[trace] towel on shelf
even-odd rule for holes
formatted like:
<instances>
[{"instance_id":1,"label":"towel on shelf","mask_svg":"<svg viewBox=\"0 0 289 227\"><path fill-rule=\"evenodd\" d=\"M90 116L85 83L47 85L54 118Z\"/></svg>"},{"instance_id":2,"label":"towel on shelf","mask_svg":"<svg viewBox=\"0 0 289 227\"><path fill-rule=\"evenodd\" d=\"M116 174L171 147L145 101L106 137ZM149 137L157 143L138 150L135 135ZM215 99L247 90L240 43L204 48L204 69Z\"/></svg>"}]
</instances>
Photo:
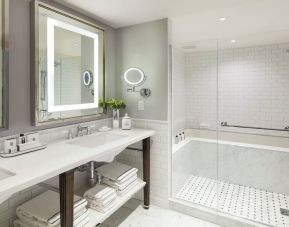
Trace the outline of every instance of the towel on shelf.
<instances>
[{"instance_id":1,"label":"towel on shelf","mask_svg":"<svg viewBox=\"0 0 289 227\"><path fill-rule=\"evenodd\" d=\"M14 222L14 227L36 227L33 222L31 223L26 223L19 219L16 219ZM83 220L76 224L74 224L74 227L82 227L89 223L89 218L87 217L86 216ZM59 227L60 227L60 225L56 226ZM39 224L38 227L40 227Z\"/></svg>"},{"instance_id":2,"label":"towel on shelf","mask_svg":"<svg viewBox=\"0 0 289 227\"><path fill-rule=\"evenodd\" d=\"M52 225L51 225L47 223L41 222L35 219L27 218L29 217L19 215L18 217L21 222L22 223L27 225L31 227L52 227ZM86 209L81 212L79 212L75 218L74 216L74 227L82 226L82 223L87 222L85 223L89 222L88 212L87 209ZM60 227L60 221L55 225L53 225L53 227ZM88 222L87 220L88 218Z\"/></svg>"},{"instance_id":3,"label":"towel on shelf","mask_svg":"<svg viewBox=\"0 0 289 227\"><path fill-rule=\"evenodd\" d=\"M108 187L105 185L97 184L97 185L90 189L85 192L84 195L85 198L94 199L103 199L112 194L116 192L116 190L110 187Z\"/></svg>"},{"instance_id":4,"label":"towel on shelf","mask_svg":"<svg viewBox=\"0 0 289 227\"><path fill-rule=\"evenodd\" d=\"M59 193L49 190L25 203L21 205L16 209L16 213L18 217L26 220L30 220L33 222L40 224L42 224L38 226L58 226L60 223L60 205L59 200L60 198ZM87 200L77 196L74 196L74 214L75 218L78 217L80 213L86 210Z\"/></svg>"},{"instance_id":5,"label":"towel on shelf","mask_svg":"<svg viewBox=\"0 0 289 227\"><path fill-rule=\"evenodd\" d=\"M117 195L119 196L123 196L127 194L130 190L138 184L139 180L137 179L131 183L127 187L120 191L117 191Z\"/></svg>"},{"instance_id":6,"label":"towel on shelf","mask_svg":"<svg viewBox=\"0 0 289 227\"><path fill-rule=\"evenodd\" d=\"M135 173L135 175L131 177L131 178L126 181L122 183L118 183L118 182L112 180L105 177L102 181L103 183L108 185L114 188L118 191L120 191L124 190L124 189L135 181L137 180L137 176Z\"/></svg>"},{"instance_id":7,"label":"towel on shelf","mask_svg":"<svg viewBox=\"0 0 289 227\"><path fill-rule=\"evenodd\" d=\"M115 191L114 193L109 196L108 196L104 199L98 200L100 199L94 200L96 199L89 199L88 197L87 201L88 199L88 205L90 205L92 203L96 205L103 206L103 207L107 205L117 197L117 193Z\"/></svg>"},{"instance_id":8,"label":"towel on shelf","mask_svg":"<svg viewBox=\"0 0 289 227\"><path fill-rule=\"evenodd\" d=\"M117 183L123 183L135 176L137 176L138 169L134 168L133 167L132 171L127 171L130 173L127 173L123 174L119 179L121 180L116 180Z\"/></svg>"},{"instance_id":9,"label":"towel on shelf","mask_svg":"<svg viewBox=\"0 0 289 227\"><path fill-rule=\"evenodd\" d=\"M103 207L97 206L93 204L90 204L89 207L90 208L97 211L101 213L105 213L111 209L115 205L115 201L111 203L107 206L105 207Z\"/></svg>"},{"instance_id":10,"label":"towel on shelf","mask_svg":"<svg viewBox=\"0 0 289 227\"><path fill-rule=\"evenodd\" d=\"M102 180L103 183L117 190L117 195L122 196L123 196L128 193L130 189L131 189L138 183L138 179L137 175L138 169L121 163L115 161L115 162L110 163L102 166L98 168L97 169L98 174L102 175L103 179Z\"/></svg>"},{"instance_id":11,"label":"towel on shelf","mask_svg":"<svg viewBox=\"0 0 289 227\"><path fill-rule=\"evenodd\" d=\"M116 189L110 187L106 185L104 185L98 184L84 193L84 198L86 198L88 202L88 207L103 213L108 211L108 210L114 206L117 196Z\"/></svg>"},{"instance_id":12,"label":"towel on shelf","mask_svg":"<svg viewBox=\"0 0 289 227\"><path fill-rule=\"evenodd\" d=\"M96 169L99 174L102 175L102 176L115 181L122 181L124 178L133 173L137 173L138 169L115 161L114 162L101 166L100 167Z\"/></svg>"}]
</instances>

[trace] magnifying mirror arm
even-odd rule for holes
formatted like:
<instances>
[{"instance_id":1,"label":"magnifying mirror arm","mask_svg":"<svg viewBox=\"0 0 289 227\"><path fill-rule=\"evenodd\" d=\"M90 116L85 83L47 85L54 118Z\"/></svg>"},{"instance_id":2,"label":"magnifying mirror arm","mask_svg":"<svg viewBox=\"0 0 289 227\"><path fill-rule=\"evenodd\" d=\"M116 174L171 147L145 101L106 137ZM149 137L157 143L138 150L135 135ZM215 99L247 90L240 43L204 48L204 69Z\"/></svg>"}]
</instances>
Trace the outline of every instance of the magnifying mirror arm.
<instances>
[{"instance_id":1,"label":"magnifying mirror arm","mask_svg":"<svg viewBox=\"0 0 289 227\"><path fill-rule=\"evenodd\" d=\"M137 91L135 86L131 87L133 88L127 88L127 92L139 92L141 91Z\"/></svg>"},{"instance_id":2,"label":"magnifying mirror arm","mask_svg":"<svg viewBox=\"0 0 289 227\"><path fill-rule=\"evenodd\" d=\"M143 88L140 90L136 90L134 85L132 88L127 88L127 92L135 92L140 93L141 96L147 98L151 96L151 90L147 88Z\"/></svg>"}]
</instances>

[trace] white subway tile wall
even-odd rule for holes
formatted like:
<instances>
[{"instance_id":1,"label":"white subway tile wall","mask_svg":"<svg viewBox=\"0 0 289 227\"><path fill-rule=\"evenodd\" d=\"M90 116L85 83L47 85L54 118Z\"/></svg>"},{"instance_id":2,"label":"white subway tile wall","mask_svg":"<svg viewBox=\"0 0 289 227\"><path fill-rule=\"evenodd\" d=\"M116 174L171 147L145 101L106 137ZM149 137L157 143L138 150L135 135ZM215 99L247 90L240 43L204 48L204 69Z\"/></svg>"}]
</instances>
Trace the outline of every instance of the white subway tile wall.
<instances>
[{"instance_id":1,"label":"white subway tile wall","mask_svg":"<svg viewBox=\"0 0 289 227\"><path fill-rule=\"evenodd\" d=\"M38 195L46 190L45 188L38 185L36 185L16 193L6 201L0 205L0 227L13 227L13 220L15 219L16 213L15 213L17 206L25 202ZM71 125L67 126L56 128L39 131L40 135L40 139L43 143L47 143L47 144L56 140L63 140L67 138L69 128L76 130L77 125ZM86 172L81 172L75 171L75 188L76 190L84 186L87 182L88 178ZM110 119L106 119L90 122L84 123L81 125L88 125L93 127L92 130L95 130L105 125L112 126L112 119L108 118ZM44 183L54 187L58 188L58 177L49 180ZM0 143L0 149L3 149L3 140L6 138L14 137L12 136L9 137L1 138Z\"/></svg>"},{"instance_id":2,"label":"white subway tile wall","mask_svg":"<svg viewBox=\"0 0 289 227\"><path fill-rule=\"evenodd\" d=\"M217 51L211 51L209 52L200 52L192 54L186 54L186 88L185 86L186 94L186 126L189 128L198 128L200 124L209 124L210 128L216 128L217 114Z\"/></svg>"},{"instance_id":3,"label":"white subway tile wall","mask_svg":"<svg viewBox=\"0 0 289 227\"><path fill-rule=\"evenodd\" d=\"M289 51L289 43L281 44L252 47L220 50L218 55L216 51L202 52L198 52L190 54L186 54L186 112L186 125L190 128L198 128L200 123L208 123L211 129L215 129L217 120L217 98L219 102L219 121L225 121L231 124L244 125L274 128L283 128L289 124ZM176 93L180 90L177 85L173 85ZM176 60L173 64L177 67L181 64ZM183 83L182 75L178 83ZM219 63L219 76L217 73ZM217 82L219 87L217 88Z\"/></svg>"},{"instance_id":4,"label":"white subway tile wall","mask_svg":"<svg viewBox=\"0 0 289 227\"><path fill-rule=\"evenodd\" d=\"M142 120L134 119L132 123L134 127L147 129L151 129L156 131L156 135L151 138L151 154L150 158L151 164L151 186L150 190L151 196L151 203L163 207L168 207L169 187L169 169L168 171L169 157L168 147L169 145L168 140L169 136L168 131L168 123L163 121ZM117 156L117 160L124 163L135 167L139 169L139 177L142 178L142 173L143 169L142 164L142 152L133 150L127 149ZM136 198L142 199L142 191L136 195ZM132 147L141 148L141 143L136 144Z\"/></svg>"}]
</instances>

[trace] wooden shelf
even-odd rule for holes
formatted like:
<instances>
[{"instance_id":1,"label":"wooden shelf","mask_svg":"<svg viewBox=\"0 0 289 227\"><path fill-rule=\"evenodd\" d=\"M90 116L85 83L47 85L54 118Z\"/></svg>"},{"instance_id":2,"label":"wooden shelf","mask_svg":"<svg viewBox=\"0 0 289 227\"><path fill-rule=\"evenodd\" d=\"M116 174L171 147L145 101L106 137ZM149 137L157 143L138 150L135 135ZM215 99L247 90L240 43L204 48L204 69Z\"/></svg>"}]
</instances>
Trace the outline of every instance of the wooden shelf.
<instances>
[{"instance_id":1,"label":"wooden shelf","mask_svg":"<svg viewBox=\"0 0 289 227\"><path fill-rule=\"evenodd\" d=\"M119 195L117 198L114 206L108 211L104 213L99 212L92 209L88 209L90 222L84 227L94 227L98 224L102 223L129 200L139 191L144 187L146 183L140 179L138 179L138 184L134 187L125 195L121 197ZM85 190L86 192L87 188L79 191L77 194L82 196Z\"/></svg>"}]
</instances>

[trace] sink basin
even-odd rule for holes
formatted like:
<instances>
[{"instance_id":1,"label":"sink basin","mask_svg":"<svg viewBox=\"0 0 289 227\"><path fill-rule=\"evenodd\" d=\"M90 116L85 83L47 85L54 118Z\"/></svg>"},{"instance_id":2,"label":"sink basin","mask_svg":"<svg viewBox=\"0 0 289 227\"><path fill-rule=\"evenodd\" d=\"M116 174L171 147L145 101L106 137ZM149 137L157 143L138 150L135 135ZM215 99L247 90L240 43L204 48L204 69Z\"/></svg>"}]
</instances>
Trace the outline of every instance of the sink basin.
<instances>
[{"instance_id":1,"label":"sink basin","mask_svg":"<svg viewBox=\"0 0 289 227\"><path fill-rule=\"evenodd\" d=\"M0 181L6 179L10 177L15 176L15 174L3 169L0 169Z\"/></svg>"},{"instance_id":2,"label":"sink basin","mask_svg":"<svg viewBox=\"0 0 289 227\"><path fill-rule=\"evenodd\" d=\"M68 142L68 144L69 144L81 147L90 148L94 148L112 142L125 138L128 135L122 135L114 134L104 133L102 134L94 134L87 136L82 137L75 140L76 141Z\"/></svg>"}]
</instances>

